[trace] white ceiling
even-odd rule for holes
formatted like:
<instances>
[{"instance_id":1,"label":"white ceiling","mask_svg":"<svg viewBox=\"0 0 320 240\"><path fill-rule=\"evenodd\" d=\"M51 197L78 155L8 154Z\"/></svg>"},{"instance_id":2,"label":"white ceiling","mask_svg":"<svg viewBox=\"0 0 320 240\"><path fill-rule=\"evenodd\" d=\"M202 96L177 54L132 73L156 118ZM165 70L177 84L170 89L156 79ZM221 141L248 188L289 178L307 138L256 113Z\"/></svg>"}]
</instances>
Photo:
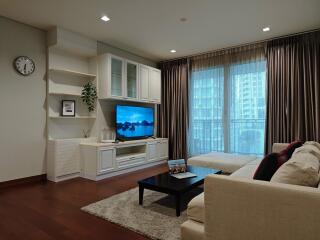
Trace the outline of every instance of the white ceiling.
<instances>
[{"instance_id":1,"label":"white ceiling","mask_svg":"<svg viewBox=\"0 0 320 240\"><path fill-rule=\"evenodd\" d=\"M0 0L0 15L46 30L54 26L59 26L83 34L92 38L132 52L138 55L154 60L160 60L173 58L246 43L298 32L320 28L320 0ZM105 13L112 19L106 23L98 19ZM264 33L261 29L266 26L270 26L272 31ZM177 54L169 53L170 49L177 49ZM180 21L181 18L187 18L185 22Z\"/></svg>"}]
</instances>

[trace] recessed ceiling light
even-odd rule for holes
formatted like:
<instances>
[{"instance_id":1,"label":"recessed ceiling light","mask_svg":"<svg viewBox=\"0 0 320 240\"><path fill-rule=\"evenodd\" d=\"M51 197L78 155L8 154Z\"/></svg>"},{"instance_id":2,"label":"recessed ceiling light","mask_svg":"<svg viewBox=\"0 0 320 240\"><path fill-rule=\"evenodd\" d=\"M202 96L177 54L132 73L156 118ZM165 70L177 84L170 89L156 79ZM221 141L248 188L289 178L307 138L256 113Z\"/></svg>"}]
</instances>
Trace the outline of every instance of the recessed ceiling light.
<instances>
[{"instance_id":1,"label":"recessed ceiling light","mask_svg":"<svg viewBox=\"0 0 320 240\"><path fill-rule=\"evenodd\" d=\"M111 19L107 16L105 15L100 18L101 20L106 22L110 20Z\"/></svg>"},{"instance_id":2,"label":"recessed ceiling light","mask_svg":"<svg viewBox=\"0 0 320 240\"><path fill-rule=\"evenodd\" d=\"M169 51L172 53L176 53L176 51L177 50L173 49Z\"/></svg>"},{"instance_id":3,"label":"recessed ceiling light","mask_svg":"<svg viewBox=\"0 0 320 240\"><path fill-rule=\"evenodd\" d=\"M270 31L270 27L265 27L261 30L263 30L263 32L267 32Z\"/></svg>"}]
</instances>

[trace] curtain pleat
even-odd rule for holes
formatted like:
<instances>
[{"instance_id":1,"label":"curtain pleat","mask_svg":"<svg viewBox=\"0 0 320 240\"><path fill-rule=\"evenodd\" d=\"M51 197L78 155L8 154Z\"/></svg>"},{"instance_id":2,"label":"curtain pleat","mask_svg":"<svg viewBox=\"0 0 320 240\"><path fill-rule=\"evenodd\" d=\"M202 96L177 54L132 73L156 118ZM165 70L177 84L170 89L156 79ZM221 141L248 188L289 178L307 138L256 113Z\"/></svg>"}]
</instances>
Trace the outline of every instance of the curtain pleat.
<instances>
[{"instance_id":1,"label":"curtain pleat","mask_svg":"<svg viewBox=\"0 0 320 240\"><path fill-rule=\"evenodd\" d=\"M266 144L265 150L267 154L271 151L273 142L289 142L296 139L320 141L320 130L319 126L320 122L320 79L319 75L320 71L320 32L316 32L267 42L266 57L267 55L267 80L268 88L267 101Z\"/></svg>"},{"instance_id":2,"label":"curtain pleat","mask_svg":"<svg viewBox=\"0 0 320 240\"><path fill-rule=\"evenodd\" d=\"M184 58L183 60L166 62L160 65L162 73L162 101L158 108L159 114L158 123L158 136L168 138L169 140L169 159L181 159L179 158L187 159L187 139L188 117L188 61Z\"/></svg>"}]
</instances>

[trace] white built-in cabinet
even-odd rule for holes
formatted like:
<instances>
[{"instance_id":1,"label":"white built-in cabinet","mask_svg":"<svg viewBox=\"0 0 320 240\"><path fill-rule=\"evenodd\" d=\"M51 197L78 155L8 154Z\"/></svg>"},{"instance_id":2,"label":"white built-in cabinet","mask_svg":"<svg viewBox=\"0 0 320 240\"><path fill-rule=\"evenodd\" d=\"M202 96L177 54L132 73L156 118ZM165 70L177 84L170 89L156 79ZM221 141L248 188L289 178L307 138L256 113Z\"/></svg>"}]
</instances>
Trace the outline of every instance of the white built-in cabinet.
<instances>
[{"instance_id":1,"label":"white built-in cabinet","mask_svg":"<svg viewBox=\"0 0 320 240\"><path fill-rule=\"evenodd\" d=\"M161 101L161 71L158 69L153 68L145 65L140 64L140 100L143 101L155 103L160 103Z\"/></svg>"},{"instance_id":2,"label":"white built-in cabinet","mask_svg":"<svg viewBox=\"0 0 320 240\"><path fill-rule=\"evenodd\" d=\"M113 162L112 160L115 156L115 149L113 148L102 148L96 153L98 154L97 169L97 173L98 175L106 173L114 170L115 168L114 160Z\"/></svg>"},{"instance_id":3,"label":"white built-in cabinet","mask_svg":"<svg viewBox=\"0 0 320 240\"><path fill-rule=\"evenodd\" d=\"M99 56L98 64L99 78L99 98L104 99L113 99L134 101L141 102L146 102L160 104L161 100L161 71L158 69L131 61L111 54L106 54Z\"/></svg>"},{"instance_id":4,"label":"white built-in cabinet","mask_svg":"<svg viewBox=\"0 0 320 240\"><path fill-rule=\"evenodd\" d=\"M142 65L141 64L139 68L140 76L140 100L145 101L149 101L149 74L150 70L148 66Z\"/></svg>"},{"instance_id":5,"label":"white built-in cabinet","mask_svg":"<svg viewBox=\"0 0 320 240\"><path fill-rule=\"evenodd\" d=\"M47 133L47 178L52 181L60 181L80 176L81 172L80 163L80 142L87 141L94 141L96 134L96 111L88 112L88 106L81 100L81 93L84 85L90 83L97 84L97 64L96 60L97 50L97 42L66 30L56 27L48 32L47 41L47 96L46 100L47 108L47 123L46 127ZM71 100L75 102L75 116L62 116L62 100ZM84 135L91 137L86 139Z\"/></svg>"},{"instance_id":6,"label":"white built-in cabinet","mask_svg":"<svg viewBox=\"0 0 320 240\"><path fill-rule=\"evenodd\" d=\"M168 139L160 138L162 139L153 139L130 141L114 144L91 143L89 142L81 143L81 149L82 177L93 180L99 180L108 177L117 175L126 172L132 171L132 169L139 169L161 163L168 159Z\"/></svg>"},{"instance_id":7,"label":"white built-in cabinet","mask_svg":"<svg viewBox=\"0 0 320 240\"><path fill-rule=\"evenodd\" d=\"M136 63L132 61L126 60L125 63L125 89L126 93L125 97L131 99L138 99L138 90L139 90L138 86L138 82L139 78L138 71L139 65Z\"/></svg>"},{"instance_id":8,"label":"white built-in cabinet","mask_svg":"<svg viewBox=\"0 0 320 240\"><path fill-rule=\"evenodd\" d=\"M152 102L156 102L160 103L161 101L161 71L157 69L151 68L149 68L149 75L150 73L149 82L149 101Z\"/></svg>"},{"instance_id":9,"label":"white built-in cabinet","mask_svg":"<svg viewBox=\"0 0 320 240\"><path fill-rule=\"evenodd\" d=\"M160 140L148 143L148 161L153 162L151 161L156 161L166 159L168 159L168 141L167 139L165 140Z\"/></svg>"},{"instance_id":10,"label":"white built-in cabinet","mask_svg":"<svg viewBox=\"0 0 320 240\"><path fill-rule=\"evenodd\" d=\"M55 182L81 176L96 180L105 177L160 163L168 157L168 143L166 139L153 139L127 142L115 145L105 145L98 142L101 129L108 127L105 111L110 111L111 102L106 101L97 101L95 105L95 111L89 113L88 106L80 99L84 84L91 83L97 87L98 98L103 99L121 100L157 104L161 103L161 71L156 69L109 53L97 56L97 41L88 38L64 29L57 27L48 32L47 41L47 96L46 100L47 108L47 178ZM61 116L61 100L70 100L75 101L75 116ZM88 144L81 148L80 144Z\"/></svg>"}]
</instances>

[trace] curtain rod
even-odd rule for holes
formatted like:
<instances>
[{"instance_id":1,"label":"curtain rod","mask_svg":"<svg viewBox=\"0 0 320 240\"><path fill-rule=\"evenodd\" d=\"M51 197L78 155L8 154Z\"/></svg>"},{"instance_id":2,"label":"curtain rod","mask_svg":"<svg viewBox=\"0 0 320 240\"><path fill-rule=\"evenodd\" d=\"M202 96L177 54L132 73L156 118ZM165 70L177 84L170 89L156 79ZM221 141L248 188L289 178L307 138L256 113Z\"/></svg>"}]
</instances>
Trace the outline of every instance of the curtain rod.
<instances>
[{"instance_id":1,"label":"curtain rod","mask_svg":"<svg viewBox=\"0 0 320 240\"><path fill-rule=\"evenodd\" d=\"M269 41L285 38L290 37L301 35L309 33L316 32L320 30L320 28L316 28L318 29L314 29L306 31L281 36L272 38L270 38L258 41L242 44L229 47L222 48L220 49L212 50L204 52L193 54L185 56L175 58L166 60L159 61L158 64L166 62L174 61L192 57L194 57L202 55L216 52L220 51L229 50L236 48L243 47L250 45L257 44L265 43Z\"/></svg>"}]
</instances>

